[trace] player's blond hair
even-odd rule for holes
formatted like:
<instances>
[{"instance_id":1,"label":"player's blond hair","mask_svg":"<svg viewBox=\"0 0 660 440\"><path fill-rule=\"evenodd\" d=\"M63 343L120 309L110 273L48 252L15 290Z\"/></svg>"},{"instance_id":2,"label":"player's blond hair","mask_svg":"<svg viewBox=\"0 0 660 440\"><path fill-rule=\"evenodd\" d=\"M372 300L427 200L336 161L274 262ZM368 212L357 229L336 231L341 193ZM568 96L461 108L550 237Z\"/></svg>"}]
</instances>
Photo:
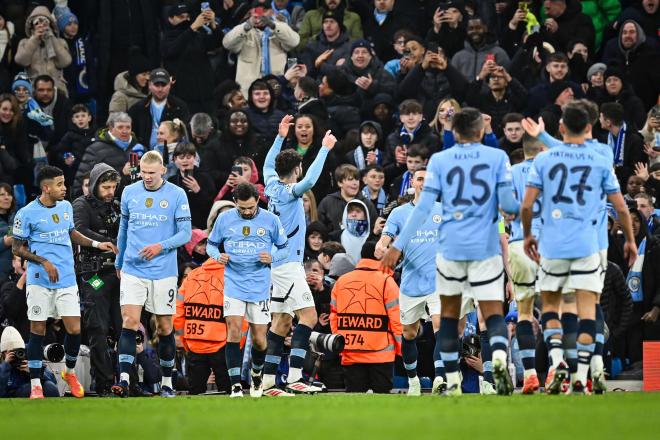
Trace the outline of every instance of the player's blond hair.
<instances>
[{"instance_id":1,"label":"player's blond hair","mask_svg":"<svg viewBox=\"0 0 660 440\"><path fill-rule=\"evenodd\" d=\"M145 153L142 157L140 161L140 164L157 164L162 166L163 164L163 159L160 153L156 151L152 150Z\"/></svg>"}]
</instances>

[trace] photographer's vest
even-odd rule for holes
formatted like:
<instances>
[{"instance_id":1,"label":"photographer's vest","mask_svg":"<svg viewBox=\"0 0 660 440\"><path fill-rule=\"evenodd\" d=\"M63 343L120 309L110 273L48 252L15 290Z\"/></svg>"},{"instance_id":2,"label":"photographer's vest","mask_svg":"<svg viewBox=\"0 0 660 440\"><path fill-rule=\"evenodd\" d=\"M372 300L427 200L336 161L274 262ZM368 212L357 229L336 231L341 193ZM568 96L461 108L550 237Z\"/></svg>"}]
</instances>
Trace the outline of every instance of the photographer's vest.
<instances>
[{"instance_id":1,"label":"photographer's vest","mask_svg":"<svg viewBox=\"0 0 660 440\"><path fill-rule=\"evenodd\" d=\"M200 267L193 270L183 283L177 295L177 309L174 324L177 335L181 336L183 344L186 350L197 354L214 353L226 345L227 329L223 313L224 293L224 266L213 259L209 259ZM247 334L248 324L244 319L243 323L241 347L244 343Z\"/></svg>"},{"instance_id":2,"label":"photographer's vest","mask_svg":"<svg viewBox=\"0 0 660 440\"><path fill-rule=\"evenodd\" d=\"M378 363L393 362L395 355L395 345L394 336L391 331L389 310L396 307L396 316L398 320L398 292L387 292L387 281L392 277L382 272L370 262L380 263L374 260L366 260L362 259L354 271L344 275L338 279L334 287L331 301L333 332L342 335L345 341L345 348L341 354L342 364L365 363Z\"/></svg>"}]
</instances>

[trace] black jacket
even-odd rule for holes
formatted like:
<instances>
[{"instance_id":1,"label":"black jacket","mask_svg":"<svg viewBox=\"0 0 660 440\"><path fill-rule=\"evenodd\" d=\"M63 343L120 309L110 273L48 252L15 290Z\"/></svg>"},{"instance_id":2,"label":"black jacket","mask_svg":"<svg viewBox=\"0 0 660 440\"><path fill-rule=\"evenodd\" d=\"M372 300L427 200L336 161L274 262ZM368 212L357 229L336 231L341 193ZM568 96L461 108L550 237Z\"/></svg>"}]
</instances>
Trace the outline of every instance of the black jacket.
<instances>
[{"instance_id":1,"label":"black jacket","mask_svg":"<svg viewBox=\"0 0 660 440\"><path fill-rule=\"evenodd\" d=\"M401 137L399 129L396 129L387 137L383 161L383 166L385 170L386 179L388 183L392 183L392 180L406 171L406 165L400 166L396 164L395 150L397 146L406 144ZM432 154L440 150L441 144L441 140L428 125L425 121L422 121L421 126L415 136L411 144L420 144L426 146Z\"/></svg>"},{"instance_id":2,"label":"black jacket","mask_svg":"<svg viewBox=\"0 0 660 440\"><path fill-rule=\"evenodd\" d=\"M200 187L200 191L196 194L187 188L182 181L183 177L179 171L168 179L168 181L182 188L186 193L189 203L191 215L191 220L193 228L206 229L208 215L210 211L216 191L216 187L211 176L203 172L199 172L199 168L195 167L193 171L192 175L197 181Z\"/></svg>"},{"instance_id":3,"label":"black jacket","mask_svg":"<svg viewBox=\"0 0 660 440\"><path fill-rule=\"evenodd\" d=\"M77 170L87 148L92 142L95 131L93 128L82 130L71 123L71 127L57 145L52 148L52 160L51 164L61 168L64 172L66 185L68 190L72 188ZM63 157L65 153L72 153L75 158L74 164L70 166L66 165Z\"/></svg>"},{"instance_id":4,"label":"black jacket","mask_svg":"<svg viewBox=\"0 0 660 440\"><path fill-rule=\"evenodd\" d=\"M642 137L633 127L627 126L624 144L623 147L623 165L615 168L617 177L622 188L625 188L629 177L635 173L635 164L640 162L647 163L648 161L648 157L644 151L644 142ZM599 139L603 144L608 144L608 132L606 132Z\"/></svg>"},{"instance_id":5,"label":"black jacket","mask_svg":"<svg viewBox=\"0 0 660 440\"><path fill-rule=\"evenodd\" d=\"M186 21L175 27L166 23L161 44L161 50L164 66L176 80L171 92L186 102L194 102L205 101L212 105L213 97L210 92L213 88L215 78L207 53L211 50L221 45L221 38L222 34L219 26L209 34L202 28L197 33L190 28L190 22Z\"/></svg>"},{"instance_id":6,"label":"black jacket","mask_svg":"<svg viewBox=\"0 0 660 440\"><path fill-rule=\"evenodd\" d=\"M633 90L624 83L624 87L618 96L613 96L606 93L604 95L603 102L615 102L621 104L624 110L624 119L625 121L631 129L639 130L643 128L646 122L647 116L642 100L633 92Z\"/></svg>"},{"instance_id":7,"label":"black jacket","mask_svg":"<svg viewBox=\"0 0 660 440\"><path fill-rule=\"evenodd\" d=\"M572 1L568 0L565 12L559 17L555 19L558 25L558 30L554 33L550 33L545 26L541 26L540 32L543 40L549 42L557 51L565 51L568 45L571 40L578 39L586 42L590 53L594 53L595 37L595 29L591 18L585 14L581 12L581 5L580 1Z\"/></svg>"},{"instance_id":8,"label":"black jacket","mask_svg":"<svg viewBox=\"0 0 660 440\"><path fill-rule=\"evenodd\" d=\"M299 62L304 63L307 67L308 71L307 75L311 77L316 77L325 74L334 66L338 60L343 58L347 60L350 59L350 45L348 33L344 31L340 35L334 42L329 42L323 32L319 33L315 38L307 43L301 54L301 58ZM316 59L326 50L334 50L329 59L320 65L317 70L315 63Z\"/></svg>"},{"instance_id":9,"label":"black jacket","mask_svg":"<svg viewBox=\"0 0 660 440\"><path fill-rule=\"evenodd\" d=\"M377 23L373 13L375 8L371 8L370 13L366 18L362 20L364 35L373 45L377 56L382 60L389 60L395 58L397 54L394 50L392 45L394 33L401 29L415 29L415 25L405 16L399 11L391 11L381 25Z\"/></svg>"},{"instance_id":10,"label":"black jacket","mask_svg":"<svg viewBox=\"0 0 660 440\"><path fill-rule=\"evenodd\" d=\"M398 94L398 100L401 101L405 99L415 99L422 103L424 116L429 120L432 120L437 110L438 105L442 99L449 97L462 101L468 85L467 81L460 72L448 63L447 68L443 71L433 68L424 70L420 64L414 67L405 77L399 85Z\"/></svg>"},{"instance_id":11,"label":"black jacket","mask_svg":"<svg viewBox=\"0 0 660 440\"><path fill-rule=\"evenodd\" d=\"M132 119L132 131L136 134L138 141L148 149L151 136L151 132L153 123L150 108L151 94L147 98L140 100L129 109L128 112ZM170 94L167 99L161 117L160 122L167 121L171 121L177 118L187 124L190 118L188 108L184 101Z\"/></svg>"},{"instance_id":12,"label":"black jacket","mask_svg":"<svg viewBox=\"0 0 660 440\"><path fill-rule=\"evenodd\" d=\"M355 89L364 101L371 99L380 93L385 93L393 96L395 94L396 82L393 76L383 68L383 64L379 59L373 58L369 64L364 69L358 69L349 57L344 64L339 69L348 79L351 84L354 84L357 78L365 76L371 75L373 81L367 90L357 87Z\"/></svg>"},{"instance_id":13,"label":"black jacket","mask_svg":"<svg viewBox=\"0 0 660 440\"><path fill-rule=\"evenodd\" d=\"M517 79L513 78L508 85L503 98L499 101L497 101L490 90L483 91L484 82L480 80L472 82L468 88L466 99L467 104L480 109L480 111L491 116L492 120L491 125L493 130L497 136L503 136L501 120L507 113L524 111L527 101L527 90Z\"/></svg>"},{"instance_id":14,"label":"black jacket","mask_svg":"<svg viewBox=\"0 0 660 440\"><path fill-rule=\"evenodd\" d=\"M619 266L615 263L609 261L606 273L602 293L600 299L600 303L603 310L604 318L612 336L617 337L623 335L628 327L631 323L633 308L632 298L626 284L625 278Z\"/></svg>"},{"instance_id":15,"label":"black jacket","mask_svg":"<svg viewBox=\"0 0 660 440\"><path fill-rule=\"evenodd\" d=\"M104 163L98 163L94 167L90 174L89 193L87 196L80 196L73 201L74 222L77 231L89 238L96 241L103 242L110 241L116 244L119 227L120 217L120 207L119 198L115 197L112 202L106 202L97 198L96 193L99 178L108 171L113 170L112 167ZM103 252L93 248L81 248L81 252L88 255L103 255L108 258L114 260L114 254L107 252ZM114 269L110 267L110 272Z\"/></svg>"},{"instance_id":16,"label":"black jacket","mask_svg":"<svg viewBox=\"0 0 660 440\"><path fill-rule=\"evenodd\" d=\"M324 103L331 121L332 128L339 139L343 138L349 130L358 129L361 122L360 107L361 101L357 94L351 95L337 95L335 92L332 96L321 98L322 103Z\"/></svg>"},{"instance_id":17,"label":"black jacket","mask_svg":"<svg viewBox=\"0 0 660 440\"><path fill-rule=\"evenodd\" d=\"M341 235L341 225L343 213L347 202L341 196L339 191L328 195L322 199L318 206L318 220L327 228L328 234L331 238L336 238L337 234ZM369 200L367 200L359 192L355 198L365 203L369 211L370 227L371 232L374 226L375 221L378 217L378 213Z\"/></svg>"},{"instance_id":18,"label":"black jacket","mask_svg":"<svg viewBox=\"0 0 660 440\"><path fill-rule=\"evenodd\" d=\"M82 187L83 177L86 173L91 172L95 164L104 163L115 169L122 177L121 188L130 182L129 176L122 176L122 170L125 164L129 161L131 149L137 142L134 135L131 143L126 151L117 146L110 137L107 129L101 129L94 142L86 149L79 166L76 174L72 193L75 198L82 194ZM117 194L120 192L118 187Z\"/></svg>"}]
</instances>

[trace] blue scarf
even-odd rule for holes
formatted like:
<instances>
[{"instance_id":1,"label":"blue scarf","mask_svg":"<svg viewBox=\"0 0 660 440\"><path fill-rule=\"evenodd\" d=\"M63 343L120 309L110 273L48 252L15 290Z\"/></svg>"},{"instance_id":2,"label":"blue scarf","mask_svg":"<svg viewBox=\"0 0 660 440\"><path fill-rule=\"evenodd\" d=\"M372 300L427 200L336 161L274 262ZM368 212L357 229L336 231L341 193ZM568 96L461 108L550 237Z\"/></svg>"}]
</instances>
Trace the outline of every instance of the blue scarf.
<instances>
[{"instance_id":1,"label":"blue scarf","mask_svg":"<svg viewBox=\"0 0 660 440\"><path fill-rule=\"evenodd\" d=\"M387 196L384 190L381 188L379 191L375 207L379 213L385 207L387 203ZM371 193L367 185L361 191L363 196L368 200L373 202L371 198Z\"/></svg>"},{"instance_id":2,"label":"blue scarf","mask_svg":"<svg viewBox=\"0 0 660 440\"><path fill-rule=\"evenodd\" d=\"M75 52L73 62L72 64L76 67L76 89L79 94L84 94L89 92L89 86L87 80L87 66L85 49L84 38L79 38L75 40Z\"/></svg>"},{"instance_id":3,"label":"blue scarf","mask_svg":"<svg viewBox=\"0 0 660 440\"><path fill-rule=\"evenodd\" d=\"M379 25L379 26L383 24L387 17L389 12L380 12L376 9L374 9L374 17L377 22Z\"/></svg>"},{"instance_id":4,"label":"blue scarf","mask_svg":"<svg viewBox=\"0 0 660 440\"><path fill-rule=\"evenodd\" d=\"M406 129L405 125L402 124L400 129L399 136L401 140L404 145L408 145L414 142L415 137L422 126L421 122L415 129L411 132Z\"/></svg>"},{"instance_id":5,"label":"blue scarf","mask_svg":"<svg viewBox=\"0 0 660 440\"><path fill-rule=\"evenodd\" d=\"M354 151L354 160L358 169L362 170L366 168L366 164L364 151L362 146L358 146ZM380 165L382 160L380 151L378 149L374 149L376 153L377 160L377 164Z\"/></svg>"},{"instance_id":6,"label":"blue scarf","mask_svg":"<svg viewBox=\"0 0 660 440\"><path fill-rule=\"evenodd\" d=\"M608 145L613 149L614 163L615 167L623 165L624 157L624 147L626 131L626 126L625 122L624 122L615 140L611 132L608 135Z\"/></svg>"},{"instance_id":7,"label":"blue scarf","mask_svg":"<svg viewBox=\"0 0 660 440\"><path fill-rule=\"evenodd\" d=\"M132 140L132 136L128 141L121 141L120 139L113 137L113 140L116 145L124 151L128 151L127 150L129 147Z\"/></svg>"},{"instance_id":8,"label":"blue scarf","mask_svg":"<svg viewBox=\"0 0 660 440\"><path fill-rule=\"evenodd\" d=\"M638 257L628 273L626 281L628 288L631 293L633 303L634 302L642 302L644 298L643 285L643 277L642 270L644 262L646 241L644 237L638 248Z\"/></svg>"},{"instance_id":9,"label":"blue scarf","mask_svg":"<svg viewBox=\"0 0 660 440\"><path fill-rule=\"evenodd\" d=\"M272 10L276 13L274 15L281 14L286 17L286 20L289 25L291 22L291 17L289 12L286 8L284 9L278 9L276 6L274 0L272 3L271 1L271 6Z\"/></svg>"},{"instance_id":10,"label":"blue scarf","mask_svg":"<svg viewBox=\"0 0 660 440\"><path fill-rule=\"evenodd\" d=\"M408 171L406 171L402 176L402 181L400 187L399 196L401 197L405 196L409 193L407 192L411 185L411 181L412 175L413 174Z\"/></svg>"},{"instance_id":11,"label":"blue scarf","mask_svg":"<svg viewBox=\"0 0 660 440\"><path fill-rule=\"evenodd\" d=\"M150 101L150 111L152 118L152 127L151 134L149 142L149 147L154 148L157 144L157 133L166 104L166 100L162 106L156 106L152 98Z\"/></svg>"},{"instance_id":12,"label":"blue scarf","mask_svg":"<svg viewBox=\"0 0 660 440\"><path fill-rule=\"evenodd\" d=\"M271 67L269 47L269 39L272 34L272 30L267 26L263 31L261 36L262 56L262 76L265 76L271 74Z\"/></svg>"}]
</instances>

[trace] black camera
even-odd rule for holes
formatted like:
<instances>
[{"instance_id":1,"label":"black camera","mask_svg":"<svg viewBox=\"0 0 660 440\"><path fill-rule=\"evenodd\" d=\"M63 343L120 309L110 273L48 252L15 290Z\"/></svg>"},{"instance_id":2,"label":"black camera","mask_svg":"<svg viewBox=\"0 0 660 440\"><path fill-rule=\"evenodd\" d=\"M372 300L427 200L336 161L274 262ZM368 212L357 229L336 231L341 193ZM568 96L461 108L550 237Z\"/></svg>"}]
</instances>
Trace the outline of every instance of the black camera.
<instances>
[{"instance_id":1,"label":"black camera","mask_svg":"<svg viewBox=\"0 0 660 440\"><path fill-rule=\"evenodd\" d=\"M313 352L321 352L338 353L344 350L345 343L344 336L337 334L324 334L316 332L312 332L310 336L310 347Z\"/></svg>"},{"instance_id":2,"label":"black camera","mask_svg":"<svg viewBox=\"0 0 660 440\"><path fill-rule=\"evenodd\" d=\"M480 344L480 339L478 335L471 335L463 338L461 352L461 357L464 358L471 356L474 357L479 357L481 349Z\"/></svg>"},{"instance_id":3,"label":"black camera","mask_svg":"<svg viewBox=\"0 0 660 440\"><path fill-rule=\"evenodd\" d=\"M17 348L15 349L10 351L10 353L12 353L14 357L10 365L15 368L19 367L23 361L27 360L26 355L25 349L23 348Z\"/></svg>"}]
</instances>

